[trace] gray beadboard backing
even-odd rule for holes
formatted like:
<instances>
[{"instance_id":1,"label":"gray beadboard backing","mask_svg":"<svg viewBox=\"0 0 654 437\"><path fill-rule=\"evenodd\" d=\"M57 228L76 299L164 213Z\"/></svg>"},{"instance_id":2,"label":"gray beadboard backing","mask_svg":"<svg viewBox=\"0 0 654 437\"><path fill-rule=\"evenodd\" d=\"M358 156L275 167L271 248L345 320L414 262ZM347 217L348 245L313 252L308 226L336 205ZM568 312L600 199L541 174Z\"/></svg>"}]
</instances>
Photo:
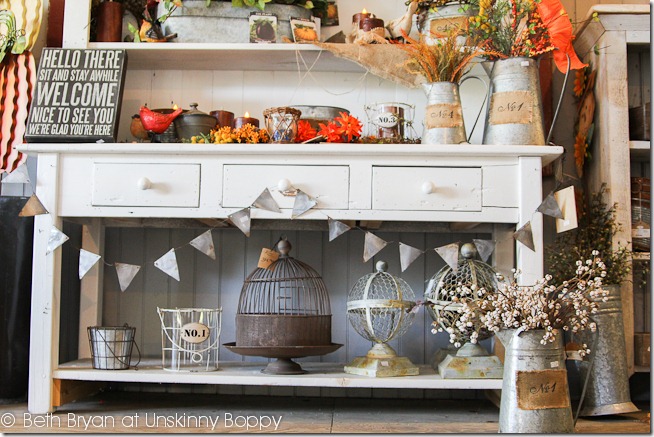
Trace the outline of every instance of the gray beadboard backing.
<instances>
[{"instance_id":1,"label":"gray beadboard backing","mask_svg":"<svg viewBox=\"0 0 654 437\"><path fill-rule=\"evenodd\" d=\"M255 267L263 247L272 247L282 234L293 244L292 256L310 265L322 275L330 294L332 313L332 342L344 344L338 351L324 356L303 358L297 361L347 362L358 356L365 355L372 344L356 333L347 321L346 306L347 294L359 277L373 271L376 261L384 259L389 265L389 272L403 277L415 291L417 300L422 298L426 281L445 264L433 250L429 250L409 267L404 273L400 273L398 241L425 250L458 241L469 242L473 238L490 238L490 234L459 233L375 232L379 236L391 243L372 260L363 264L364 231L352 230L329 243L327 231L274 231L254 230L248 239L237 229L214 229L212 233L216 249L216 260L211 259L186 243L206 230L170 229L106 228L105 259L107 263L120 262L141 265L141 270L125 293L120 291L115 269L105 266L103 304L103 325L119 326L125 323L136 327L136 340L144 356L161 356L161 330L156 308L195 307L211 308L223 307L221 343L235 342L235 315L243 281ZM207 393L319 396L454 398L480 396L473 391L440 391L428 393L418 390L343 389L300 387L269 387L153 385L144 384L132 385L120 384L121 388L144 390L189 391ZM422 308L406 335L390 343L399 353L417 364L429 363L436 350L449 344L446 334L433 335L430 331L431 319ZM176 250L181 282L169 277L152 264L173 246ZM219 360L267 362L265 358L245 357L232 353L221 346Z\"/></svg>"}]
</instances>

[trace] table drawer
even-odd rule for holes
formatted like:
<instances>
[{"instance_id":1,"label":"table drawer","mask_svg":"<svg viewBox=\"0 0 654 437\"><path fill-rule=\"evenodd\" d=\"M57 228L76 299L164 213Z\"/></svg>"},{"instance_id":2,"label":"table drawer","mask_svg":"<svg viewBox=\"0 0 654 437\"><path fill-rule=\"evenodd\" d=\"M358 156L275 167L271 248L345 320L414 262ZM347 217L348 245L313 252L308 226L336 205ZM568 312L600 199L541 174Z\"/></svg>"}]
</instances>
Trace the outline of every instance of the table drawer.
<instances>
[{"instance_id":1,"label":"table drawer","mask_svg":"<svg viewBox=\"0 0 654 437\"><path fill-rule=\"evenodd\" d=\"M119 163L95 163L93 169L92 205L97 206L173 207L198 207L200 196L200 164L151 164L135 163L131 164Z\"/></svg>"},{"instance_id":2,"label":"table drawer","mask_svg":"<svg viewBox=\"0 0 654 437\"><path fill-rule=\"evenodd\" d=\"M348 209L349 189L349 166L274 165L225 165L223 178L223 207L246 207L252 204L265 188L269 188L274 199L282 209L292 209L295 198L291 196L284 196L276 189L280 180L287 179L295 189L299 189L318 200L317 208L328 209Z\"/></svg>"},{"instance_id":3,"label":"table drawer","mask_svg":"<svg viewBox=\"0 0 654 437\"><path fill-rule=\"evenodd\" d=\"M481 211L482 205L482 176L481 168L444 167L373 167L373 190L372 205L373 209L390 210L401 210L450 211L454 210L465 211Z\"/></svg>"}]
</instances>

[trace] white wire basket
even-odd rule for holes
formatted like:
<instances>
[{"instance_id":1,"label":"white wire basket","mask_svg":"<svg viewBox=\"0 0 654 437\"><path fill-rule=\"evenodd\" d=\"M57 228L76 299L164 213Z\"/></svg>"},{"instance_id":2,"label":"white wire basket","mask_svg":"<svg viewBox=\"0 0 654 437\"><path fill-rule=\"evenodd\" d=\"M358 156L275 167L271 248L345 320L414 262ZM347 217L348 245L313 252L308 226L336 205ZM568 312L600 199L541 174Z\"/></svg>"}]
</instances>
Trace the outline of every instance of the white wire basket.
<instances>
[{"instance_id":1,"label":"white wire basket","mask_svg":"<svg viewBox=\"0 0 654 437\"><path fill-rule=\"evenodd\" d=\"M205 372L218 370L218 362L219 340L221 329L221 320L222 308L213 309L195 308L177 308L173 309L157 308L162 328L162 366L164 370L183 372Z\"/></svg>"}]
</instances>

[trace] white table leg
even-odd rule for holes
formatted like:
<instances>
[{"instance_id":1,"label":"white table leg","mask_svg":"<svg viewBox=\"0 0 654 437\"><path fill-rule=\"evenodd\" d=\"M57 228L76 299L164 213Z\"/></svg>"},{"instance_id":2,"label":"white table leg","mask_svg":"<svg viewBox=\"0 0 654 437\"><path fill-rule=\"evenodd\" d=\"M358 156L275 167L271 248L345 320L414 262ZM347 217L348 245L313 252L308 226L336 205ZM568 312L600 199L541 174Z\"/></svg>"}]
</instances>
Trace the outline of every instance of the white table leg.
<instances>
[{"instance_id":1,"label":"white table leg","mask_svg":"<svg viewBox=\"0 0 654 437\"><path fill-rule=\"evenodd\" d=\"M61 229L62 219L57 215L58 155L54 154L39 154L36 194L50 214L35 216L32 290L29 371L28 406L29 413L42 414L52 411L53 381L52 372L58 365L61 270L61 247L46 256L46 250L52 225Z\"/></svg>"},{"instance_id":2,"label":"white table leg","mask_svg":"<svg viewBox=\"0 0 654 437\"><path fill-rule=\"evenodd\" d=\"M102 258L90 269L81 281L80 302L79 337L78 346L78 358L88 358L91 356L87 332L87 327L92 326L98 326L102 324L102 288L104 267ZM104 256L104 227L100 218L95 218L83 226L82 237L82 248L90 252Z\"/></svg>"},{"instance_id":3,"label":"white table leg","mask_svg":"<svg viewBox=\"0 0 654 437\"><path fill-rule=\"evenodd\" d=\"M516 228L517 230L530 220L531 222L535 251L516 241L516 261L517 267L522 273L519 279L520 285L532 285L537 280L543 277L543 233L542 214L536 211L542 201L542 190L541 181L542 169L540 157L519 157L519 178L520 183L519 194L519 221Z\"/></svg>"}]
</instances>

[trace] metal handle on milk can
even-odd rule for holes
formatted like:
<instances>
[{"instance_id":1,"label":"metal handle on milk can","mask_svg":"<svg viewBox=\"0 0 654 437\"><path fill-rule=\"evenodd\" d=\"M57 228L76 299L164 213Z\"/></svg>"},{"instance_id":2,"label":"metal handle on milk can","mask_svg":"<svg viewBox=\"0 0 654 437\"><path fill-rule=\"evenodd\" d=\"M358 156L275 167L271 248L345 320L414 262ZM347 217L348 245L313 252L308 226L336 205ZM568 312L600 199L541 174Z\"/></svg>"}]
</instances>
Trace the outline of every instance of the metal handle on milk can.
<instances>
[{"instance_id":1,"label":"metal handle on milk can","mask_svg":"<svg viewBox=\"0 0 654 437\"><path fill-rule=\"evenodd\" d=\"M470 143L470 140L473 134L479 119L481 115L488 96L489 89L488 85L484 80L477 76L467 76L461 80L459 86L469 79L477 79L485 86L486 90L485 96L480 107L479 111L471 130L470 134L467 138L467 142Z\"/></svg>"},{"instance_id":2,"label":"metal handle on milk can","mask_svg":"<svg viewBox=\"0 0 654 437\"><path fill-rule=\"evenodd\" d=\"M565 53L567 60L567 68L564 79L561 92L557 106L555 111L550 129L547 136L545 144L549 144L552 136L554 127L557 120L562 101L566 87L571 67L571 59L569 55ZM556 50L560 50L557 47Z\"/></svg>"}]
</instances>

